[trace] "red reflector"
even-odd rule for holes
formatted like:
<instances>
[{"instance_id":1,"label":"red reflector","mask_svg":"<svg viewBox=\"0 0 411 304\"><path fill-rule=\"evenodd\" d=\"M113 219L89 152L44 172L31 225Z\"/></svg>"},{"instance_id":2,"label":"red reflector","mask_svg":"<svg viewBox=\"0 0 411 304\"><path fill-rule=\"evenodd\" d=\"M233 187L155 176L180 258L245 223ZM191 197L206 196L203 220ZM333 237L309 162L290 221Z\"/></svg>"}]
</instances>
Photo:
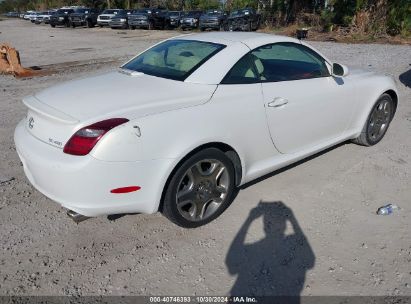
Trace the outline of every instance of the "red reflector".
<instances>
[{"instance_id":1,"label":"red reflector","mask_svg":"<svg viewBox=\"0 0 411 304\"><path fill-rule=\"evenodd\" d=\"M141 187L137 186L128 186L130 187L125 187L113 189L109 192L116 194L127 193L137 191L141 189Z\"/></svg>"}]
</instances>

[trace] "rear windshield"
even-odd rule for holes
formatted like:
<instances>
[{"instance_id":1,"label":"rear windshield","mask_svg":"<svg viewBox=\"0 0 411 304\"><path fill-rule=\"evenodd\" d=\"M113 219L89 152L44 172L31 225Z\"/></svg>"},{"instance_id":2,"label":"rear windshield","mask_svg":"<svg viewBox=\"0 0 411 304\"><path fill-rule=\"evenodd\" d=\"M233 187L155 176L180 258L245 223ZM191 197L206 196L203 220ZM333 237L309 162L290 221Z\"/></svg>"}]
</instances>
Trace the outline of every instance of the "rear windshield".
<instances>
[{"instance_id":1,"label":"rear windshield","mask_svg":"<svg viewBox=\"0 0 411 304\"><path fill-rule=\"evenodd\" d=\"M148 9L139 9L141 10L137 10L133 11L133 14L150 14L152 11Z\"/></svg>"},{"instance_id":2,"label":"rear windshield","mask_svg":"<svg viewBox=\"0 0 411 304\"><path fill-rule=\"evenodd\" d=\"M223 13L222 11L216 10L209 10L204 14L213 16L218 15L222 15Z\"/></svg>"},{"instance_id":3,"label":"rear windshield","mask_svg":"<svg viewBox=\"0 0 411 304\"><path fill-rule=\"evenodd\" d=\"M118 10L112 10L108 9L110 10L104 10L102 14L116 14L120 11Z\"/></svg>"},{"instance_id":4,"label":"rear windshield","mask_svg":"<svg viewBox=\"0 0 411 304\"><path fill-rule=\"evenodd\" d=\"M189 11L185 13L184 16L187 17L193 17L198 15L202 13L198 11Z\"/></svg>"},{"instance_id":5,"label":"rear windshield","mask_svg":"<svg viewBox=\"0 0 411 304\"><path fill-rule=\"evenodd\" d=\"M242 10L237 10L232 12L230 15L230 16L234 16L247 15L251 14L251 10L247 9L240 9Z\"/></svg>"},{"instance_id":6,"label":"rear windshield","mask_svg":"<svg viewBox=\"0 0 411 304\"><path fill-rule=\"evenodd\" d=\"M225 45L191 40L169 40L155 46L141 54L126 64L122 67L129 70L141 72L146 74L169 79L183 81L193 72L209 59L225 47Z\"/></svg>"},{"instance_id":7,"label":"rear windshield","mask_svg":"<svg viewBox=\"0 0 411 304\"><path fill-rule=\"evenodd\" d=\"M169 11L168 14L170 16L179 16L180 14L180 12L178 11Z\"/></svg>"},{"instance_id":8,"label":"rear windshield","mask_svg":"<svg viewBox=\"0 0 411 304\"><path fill-rule=\"evenodd\" d=\"M68 9L61 9L57 11L57 13L62 14L67 14L72 13L75 11L71 9L66 10Z\"/></svg>"},{"instance_id":9,"label":"rear windshield","mask_svg":"<svg viewBox=\"0 0 411 304\"><path fill-rule=\"evenodd\" d=\"M89 11L89 9L76 9L75 12L78 13L88 13Z\"/></svg>"}]
</instances>

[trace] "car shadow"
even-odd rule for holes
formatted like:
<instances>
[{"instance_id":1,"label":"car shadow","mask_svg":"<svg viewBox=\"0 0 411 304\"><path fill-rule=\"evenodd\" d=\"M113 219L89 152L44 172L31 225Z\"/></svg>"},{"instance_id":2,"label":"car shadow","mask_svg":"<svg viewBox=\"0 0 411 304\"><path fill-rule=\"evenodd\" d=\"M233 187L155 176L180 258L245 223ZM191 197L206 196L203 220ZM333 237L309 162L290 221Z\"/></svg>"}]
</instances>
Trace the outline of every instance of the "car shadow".
<instances>
[{"instance_id":1,"label":"car shadow","mask_svg":"<svg viewBox=\"0 0 411 304\"><path fill-rule=\"evenodd\" d=\"M110 221L115 221L119 219L128 215L137 215L140 213L126 213L122 214L113 214L107 215L107 219Z\"/></svg>"},{"instance_id":2,"label":"car shadow","mask_svg":"<svg viewBox=\"0 0 411 304\"><path fill-rule=\"evenodd\" d=\"M238 276L230 292L230 296L282 296L281 303L300 303L300 295L304 286L306 272L315 266L315 255L309 243L291 210L282 201L266 202L261 201L256 208L252 209L248 217L231 244L226 257L226 264L230 274ZM251 224L262 216L265 235L263 239L252 243L245 243L246 237ZM287 225L292 227L292 234L288 233Z\"/></svg>"},{"instance_id":3,"label":"car shadow","mask_svg":"<svg viewBox=\"0 0 411 304\"><path fill-rule=\"evenodd\" d=\"M411 88L411 69L401 74L399 77L400 82L406 86L406 87Z\"/></svg>"}]
</instances>

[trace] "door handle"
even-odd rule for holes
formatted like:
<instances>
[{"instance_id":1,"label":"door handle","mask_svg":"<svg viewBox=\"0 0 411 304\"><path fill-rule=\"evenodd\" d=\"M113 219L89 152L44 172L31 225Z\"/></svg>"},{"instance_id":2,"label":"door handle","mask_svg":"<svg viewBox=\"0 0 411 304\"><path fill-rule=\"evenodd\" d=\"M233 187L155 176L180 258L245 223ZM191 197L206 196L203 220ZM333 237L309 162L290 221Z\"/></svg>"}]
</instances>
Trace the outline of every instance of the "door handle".
<instances>
[{"instance_id":1,"label":"door handle","mask_svg":"<svg viewBox=\"0 0 411 304\"><path fill-rule=\"evenodd\" d=\"M288 100L284 98L280 97L277 97L273 99L274 100L268 103L268 107L280 107L285 105L288 104Z\"/></svg>"}]
</instances>

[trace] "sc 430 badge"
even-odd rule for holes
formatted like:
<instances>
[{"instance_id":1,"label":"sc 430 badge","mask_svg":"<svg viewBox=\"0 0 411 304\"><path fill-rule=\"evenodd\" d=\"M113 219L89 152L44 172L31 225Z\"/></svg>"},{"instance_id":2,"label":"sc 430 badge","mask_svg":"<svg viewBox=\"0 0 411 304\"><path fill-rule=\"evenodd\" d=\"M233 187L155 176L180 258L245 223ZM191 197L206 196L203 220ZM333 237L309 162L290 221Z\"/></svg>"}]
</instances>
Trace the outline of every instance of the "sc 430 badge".
<instances>
[{"instance_id":1,"label":"sc 430 badge","mask_svg":"<svg viewBox=\"0 0 411 304\"><path fill-rule=\"evenodd\" d=\"M50 144L60 147L62 146L62 142L54 140L55 139L49 138L48 140Z\"/></svg>"}]
</instances>

